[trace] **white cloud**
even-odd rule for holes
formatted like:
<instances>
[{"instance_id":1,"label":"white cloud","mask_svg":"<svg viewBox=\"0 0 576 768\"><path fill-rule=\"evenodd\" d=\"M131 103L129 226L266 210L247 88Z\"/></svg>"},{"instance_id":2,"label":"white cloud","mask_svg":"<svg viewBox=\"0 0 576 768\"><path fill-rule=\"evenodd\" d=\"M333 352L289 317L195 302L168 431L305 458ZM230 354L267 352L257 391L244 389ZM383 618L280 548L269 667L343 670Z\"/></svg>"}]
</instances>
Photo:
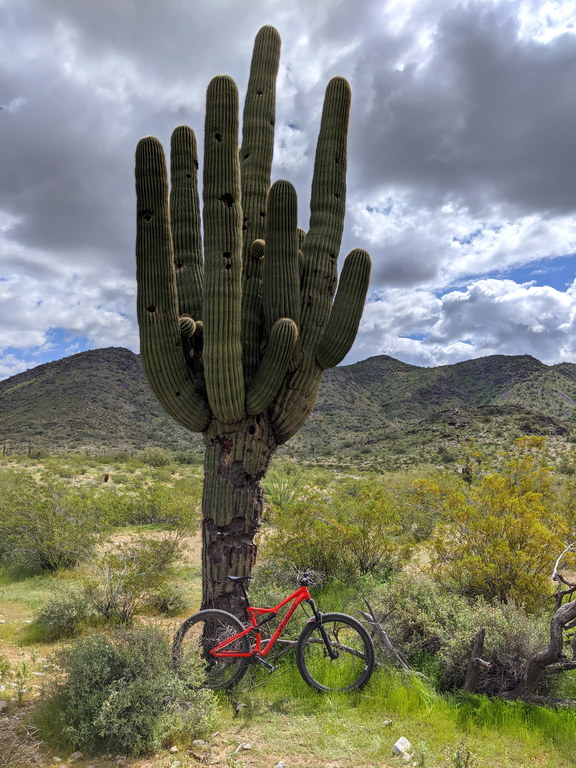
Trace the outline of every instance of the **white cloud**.
<instances>
[{"instance_id":1,"label":"white cloud","mask_svg":"<svg viewBox=\"0 0 576 768\"><path fill-rule=\"evenodd\" d=\"M530 354L548 364L574 359L576 352L576 281L563 292L551 287L517 283L512 280L481 279L461 290L448 292L438 297L427 291L385 291L367 306L359 331L358 346L365 353L390 355L416 365L433 365L453 363L466 359L494 354Z\"/></svg>"},{"instance_id":2,"label":"white cloud","mask_svg":"<svg viewBox=\"0 0 576 768\"><path fill-rule=\"evenodd\" d=\"M558 216L532 215L507 218L505 211L497 207L488 216L478 217L465 207L448 202L438 208L424 208L411 203L409 197L398 192L393 192L385 198L380 197L371 202L356 201L349 207L349 220L354 235L374 256L374 287L424 284L438 289L456 281L486 273L499 273L544 259L570 255L576 252L576 216Z\"/></svg>"},{"instance_id":3,"label":"white cloud","mask_svg":"<svg viewBox=\"0 0 576 768\"><path fill-rule=\"evenodd\" d=\"M575 27L574 16L574 6L572 0L529 0L519 4L520 36L543 43L548 43L560 35L574 32Z\"/></svg>"}]
</instances>

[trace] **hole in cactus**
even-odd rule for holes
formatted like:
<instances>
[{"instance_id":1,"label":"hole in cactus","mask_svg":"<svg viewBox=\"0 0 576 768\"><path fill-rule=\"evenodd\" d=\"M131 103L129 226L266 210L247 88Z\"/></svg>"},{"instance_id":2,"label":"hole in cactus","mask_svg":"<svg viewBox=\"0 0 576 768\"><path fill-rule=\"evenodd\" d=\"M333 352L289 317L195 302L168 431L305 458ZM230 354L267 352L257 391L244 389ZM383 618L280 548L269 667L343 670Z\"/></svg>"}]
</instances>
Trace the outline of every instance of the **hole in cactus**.
<instances>
[{"instance_id":1,"label":"hole in cactus","mask_svg":"<svg viewBox=\"0 0 576 768\"><path fill-rule=\"evenodd\" d=\"M195 168L197 169L199 168L199 164L197 159L194 159L193 162Z\"/></svg>"},{"instance_id":2,"label":"hole in cactus","mask_svg":"<svg viewBox=\"0 0 576 768\"><path fill-rule=\"evenodd\" d=\"M306 305L308 309L312 308L313 304L313 301L311 296L309 296Z\"/></svg>"},{"instance_id":3,"label":"hole in cactus","mask_svg":"<svg viewBox=\"0 0 576 768\"><path fill-rule=\"evenodd\" d=\"M188 173L187 175L186 173L186 178L192 178L192 174Z\"/></svg>"},{"instance_id":4,"label":"hole in cactus","mask_svg":"<svg viewBox=\"0 0 576 768\"><path fill-rule=\"evenodd\" d=\"M253 425L251 425L248 429L248 433L252 435L254 435L256 432L256 427Z\"/></svg>"},{"instance_id":5,"label":"hole in cactus","mask_svg":"<svg viewBox=\"0 0 576 768\"><path fill-rule=\"evenodd\" d=\"M339 161L339 157L335 157L335 163L338 164L339 164L340 160Z\"/></svg>"},{"instance_id":6,"label":"hole in cactus","mask_svg":"<svg viewBox=\"0 0 576 768\"><path fill-rule=\"evenodd\" d=\"M243 158L244 160L248 159L249 155L248 151L243 154Z\"/></svg>"},{"instance_id":7,"label":"hole in cactus","mask_svg":"<svg viewBox=\"0 0 576 768\"><path fill-rule=\"evenodd\" d=\"M246 231L248 228L248 219L245 217L243 218L242 231Z\"/></svg>"},{"instance_id":8,"label":"hole in cactus","mask_svg":"<svg viewBox=\"0 0 576 768\"><path fill-rule=\"evenodd\" d=\"M180 397L181 395L182 394L178 391L176 391L175 394L176 397Z\"/></svg>"},{"instance_id":9,"label":"hole in cactus","mask_svg":"<svg viewBox=\"0 0 576 768\"><path fill-rule=\"evenodd\" d=\"M270 124L273 128L275 126L275 122L276 121L272 120L271 119Z\"/></svg>"},{"instance_id":10,"label":"hole in cactus","mask_svg":"<svg viewBox=\"0 0 576 768\"><path fill-rule=\"evenodd\" d=\"M216 133L215 135L215 139L219 142L223 141L222 140L222 135L220 133Z\"/></svg>"},{"instance_id":11,"label":"hole in cactus","mask_svg":"<svg viewBox=\"0 0 576 768\"><path fill-rule=\"evenodd\" d=\"M266 216L266 212L261 210L260 215L261 220L264 220Z\"/></svg>"},{"instance_id":12,"label":"hole in cactus","mask_svg":"<svg viewBox=\"0 0 576 768\"><path fill-rule=\"evenodd\" d=\"M152 314L156 312L156 306L152 305L151 305L147 307L146 311Z\"/></svg>"},{"instance_id":13,"label":"hole in cactus","mask_svg":"<svg viewBox=\"0 0 576 768\"><path fill-rule=\"evenodd\" d=\"M335 193L335 195L334 195L336 199L340 199L340 195L339 193Z\"/></svg>"},{"instance_id":14,"label":"hole in cactus","mask_svg":"<svg viewBox=\"0 0 576 768\"><path fill-rule=\"evenodd\" d=\"M224 251L223 256L226 259L230 259L231 257L231 253L229 252L225 252Z\"/></svg>"},{"instance_id":15,"label":"hole in cactus","mask_svg":"<svg viewBox=\"0 0 576 768\"><path fill-rule=\"evenodd\" d=\"M233 203L234 203L234 199L231 194L228 192L218 199L228 208L232 207Z\"/></svg>"},{"instance_id":16,"label":"hole in cactus","mask_svg":"<svg viewBox=\"0 0 576 768\"><path fill-rule=\"evenodd\" d=\"M225 268L228 270L230 270L232 265L229 263L225 265Z\"/></svg>"},{"instance_id":17,"label":"hole in cactus","mask_svg":"<svg viewBox=\"0 0 576 768\"><path fill-rule=\"evenodd\" d=\"M140 214L143 219L148 222L152 220L153 216L153 214L152 210L148 209L143 209Z\"/></svg>"},{"instance_id":18,"label":"hole in cactus","mask_svg":"<svg viewBox=\"0 0 576 768\"><path fill-rule=\"evenodd\" d=\"M175 266L176 270L182 270L184 265L182 264L184 263L175 263Z\"/></svg>"},{"instance_id":19,"label":"hole in cactus","mask_svg":"<svg viewBox=\"0 0 576 768\"><path fill-rule=\"evenodd\" d=\"M261 96L263 93L263 91L259 90L256 92L258 96Z\"/></svg>"}]
</instances>

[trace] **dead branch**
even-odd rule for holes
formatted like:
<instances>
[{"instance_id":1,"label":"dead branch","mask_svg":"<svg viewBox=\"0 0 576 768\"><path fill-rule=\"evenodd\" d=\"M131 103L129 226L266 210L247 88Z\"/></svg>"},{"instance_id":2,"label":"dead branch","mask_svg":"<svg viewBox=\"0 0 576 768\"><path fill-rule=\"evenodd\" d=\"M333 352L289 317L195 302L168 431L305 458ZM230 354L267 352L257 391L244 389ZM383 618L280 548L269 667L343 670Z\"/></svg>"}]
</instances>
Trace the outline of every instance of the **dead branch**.
<instances>
[{"instance_id":1,"label":"dead branch","mask_svg":"<svg viewBox=\"0 0 576 768\"><path fill-rule=\"evenodd\" d=\"M398 651L394 647L391 640L382 623L378 619L368 600L364 596L363 600L369 612L359 611L360 614L370 626L373 630L381 645L385 655L393 659L400 668L406 670L410 670L409 666Z\"/></svg>"},{"instance_id":2,"label":"dead branch","mask_svg":"<svg viewBox=\"0 0 576 768\"><path fill-rule=\"evenodd\" d=\"M559 581L563 583L568 585L573 588L576 588L576 584L568 582L563 576L560 572L559 569L563 557L568 553L572 552L576 552L576 542L572 542L571 544L567 546L557 559L553 570L552 579L555 581Z\"/></svg>"},{"instance_id":3,"label":"dead branch","mask_svg":"<svg viewBox=\"0 0 576 768\"><path fill-rule=\"evenodd\" d=\"M479 679L481 675L482 671L486 670L492 667L491 663L484 660L481 657L484 651L485 627L479 629L475 635L471 646L471 650L464 686L465 691L473 693L477 691Z\"/></svg>"},{"instance_id":4,"label":"dead branch","mask_svg":"<svg viewBox=\"0 0 576 768\"><path fill-rule=\"evenodd\" d=\"M553 579L569 586L568 590L559 591L556 598L556 610L551 620L550 627L550 638L548 648L534 656L528 663L524 678L515 689L502 695L507 699L533 699L536 688L545 677L576 668L576 638L572 638L570 646L574 660L569 660L564 653L564 632L576 625L576 598L562 605L563 598L567 595L572 595L576 590L576 585L567 581L559 571L561 561L565 554L576 551L576 543L571 543L556 560L553 573Z\"/></svg>"}]
</instances>

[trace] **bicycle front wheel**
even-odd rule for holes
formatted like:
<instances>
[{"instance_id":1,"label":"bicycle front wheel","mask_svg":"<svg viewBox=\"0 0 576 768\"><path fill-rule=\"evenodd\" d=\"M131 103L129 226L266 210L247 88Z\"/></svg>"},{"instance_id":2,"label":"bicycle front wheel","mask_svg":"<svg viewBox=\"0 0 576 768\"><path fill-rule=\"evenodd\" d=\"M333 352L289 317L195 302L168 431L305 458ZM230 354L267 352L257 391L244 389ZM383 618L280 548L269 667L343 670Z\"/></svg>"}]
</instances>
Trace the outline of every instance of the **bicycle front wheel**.
<instances>
[{"instance_id":1,"label":"bicycle front wheel","mask_svg":"<svg viewBox=\"0 0 576 768\"><path fill-rule=\"evenodd\" d=\"M351 691L360 689L367 683L374 669L374 647L370 635L360 622L348 615L337 613L328 613L323 615L321 624L314 620L306 624L299 638L296 649L296 660L299 671L304 680L312 687L322 692L333 691ZM332 652L335 658L331 656L320 627L325 631Z\"/></svg>"},{"instance_id":2,"label":"bicycle front wheel","mask_svg":"<svg viewBox=\"0 0 576 768\"><path fill-rule=\"evenodd\" d=\"M176 633L173 644L172 655L174 666L182 678L190 680L190 686L196 688L202 687L217 690L230 688L242 678L246 671L250 661L248 657L236 657L214 658L208 652L225 640L243 631L244 627L239 619L226 611L215 609L207 609L194 614L183 623ZM249 653L249 645L247 636L243 636L233 641L223 649L228 653Z\"/></svg>"}]
</instances>

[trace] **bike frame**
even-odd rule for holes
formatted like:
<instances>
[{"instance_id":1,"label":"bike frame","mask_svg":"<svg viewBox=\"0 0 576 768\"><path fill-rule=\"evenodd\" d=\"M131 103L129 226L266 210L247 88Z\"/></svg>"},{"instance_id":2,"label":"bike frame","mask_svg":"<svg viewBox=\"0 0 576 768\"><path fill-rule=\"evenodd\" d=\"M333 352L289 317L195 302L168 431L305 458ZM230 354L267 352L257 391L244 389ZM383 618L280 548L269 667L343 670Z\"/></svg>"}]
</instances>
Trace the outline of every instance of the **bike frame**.
<instances>
[{"instance_id":1,"label":"bike frame","mask_svg":"<svg viewBox=\"0 0 576 768\"><path fill-rule=\"evenodd\" d=\"M232 657L237 658L248 658L256 655L265 657L272 648L300 604L305 601L309 603L314 613L316 620L321 620L318 612L311 597L307 586L303 586L272 608L259 608L248 605L247 610L250 623L244 630L226 639L210 650L209 654L216 658ZM282 619L272 635L262 648L262 640L259 628L265 623L277 615L279 610L291 602L292 604ZM254 632L256 637L254 649L245 653L225 650L226 646L238 639ZM269 614L262 621L258 622L256 617L261 614Z\"/></svg>"}]
</instances>

